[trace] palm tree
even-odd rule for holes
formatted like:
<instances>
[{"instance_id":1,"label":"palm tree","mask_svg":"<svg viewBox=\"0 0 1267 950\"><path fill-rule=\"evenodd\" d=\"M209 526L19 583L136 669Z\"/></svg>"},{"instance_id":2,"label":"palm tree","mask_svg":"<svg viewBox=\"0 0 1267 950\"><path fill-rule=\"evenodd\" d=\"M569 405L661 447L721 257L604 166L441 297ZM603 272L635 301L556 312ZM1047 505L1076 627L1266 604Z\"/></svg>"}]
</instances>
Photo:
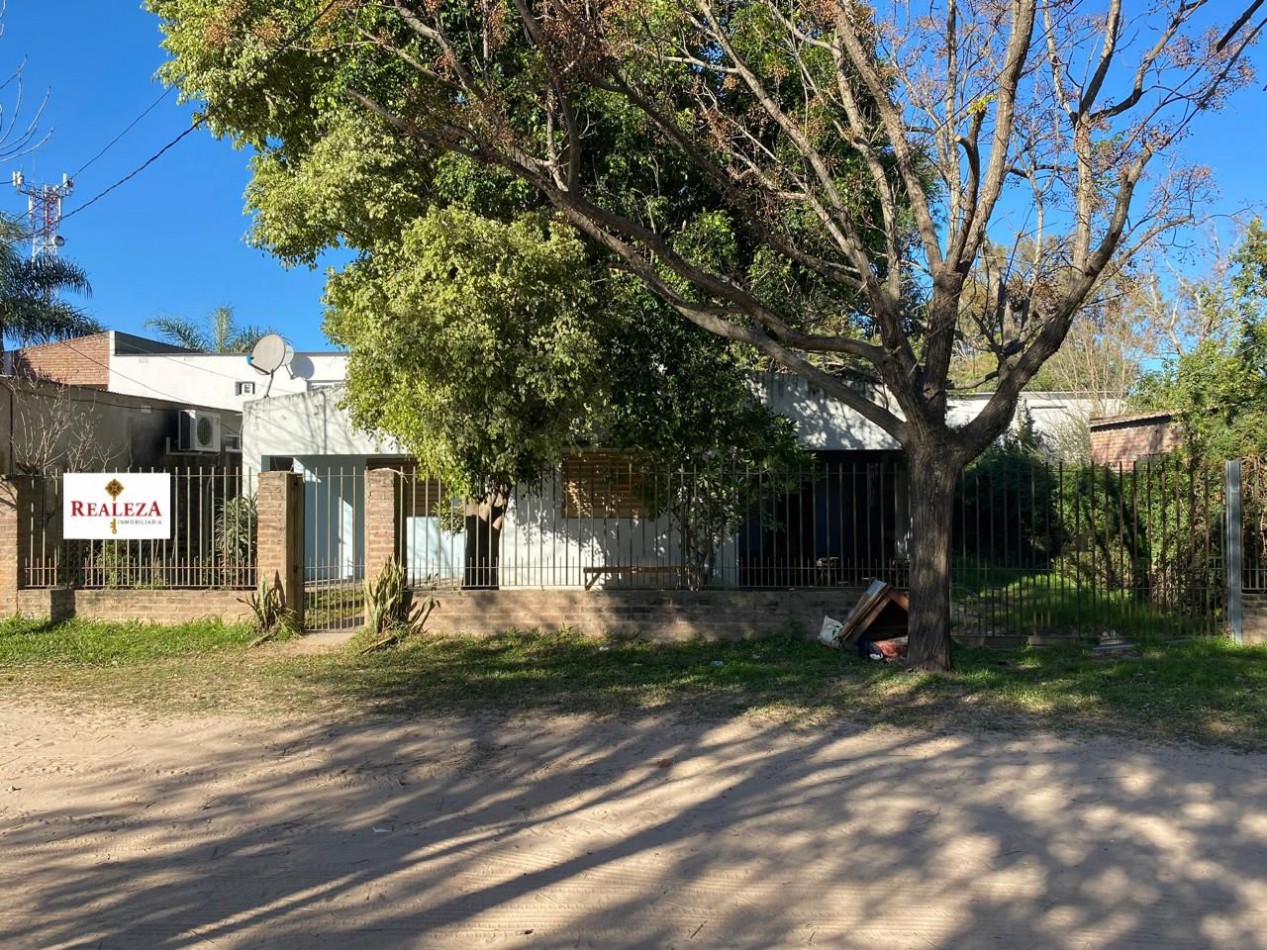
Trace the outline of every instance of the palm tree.
<instances>
[{"instance_id":1,"label":"palm tree","mask_svg":"<svg viewBox=\"0 0 1267 950\"><path fill-rule=\"evenodd\" d=\"M215 308L208 316L205 328L186 318L171 316L160 316L147 321L145 326L155 330L169 342L194 350L216 353L248 353L261 337L277 331L256 326L237 327L232 307L226 305Z\"/></svg>"},{"instance_id":2,"label":"palm tree","mask_svg":"<svg viewBox=\"0 0 1267 950\"><path fill-rule=\"evenodd\" d=\"M86 275L78 265L55 256L41 255L32 259L23 255L20 245L29 235L20 219L0 214L0 345L6 340L22 345L80 336L101 331L100 325L76 306L61 299L59 293L66 290L88 296L92 291Z\"/></svg>"}]
</instances>

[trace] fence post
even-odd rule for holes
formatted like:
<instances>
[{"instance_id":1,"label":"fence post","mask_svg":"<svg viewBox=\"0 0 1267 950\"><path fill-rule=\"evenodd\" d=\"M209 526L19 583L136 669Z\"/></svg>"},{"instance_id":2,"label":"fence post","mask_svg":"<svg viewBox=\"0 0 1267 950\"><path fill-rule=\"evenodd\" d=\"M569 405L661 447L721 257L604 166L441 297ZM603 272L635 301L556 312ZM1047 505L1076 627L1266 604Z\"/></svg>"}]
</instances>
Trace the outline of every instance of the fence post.
<instances>
[{"instance_id":1,"label":"fence post","mask_svg":"<svg viewBox=\"0 0 1267 950\"><path fill-rule=\"evenodd\" d=\"M1243 643L1243 538L1241 484L1241 460L1227 460L1225 468L1226 528L1225 535L1226 557L1226 578L1229 628L1233 640L1238 644Z\"/></svg>"},{"instance_id":2,"label":"fence post","mask_svg":"<svg viewBox=\"0 0 1267 950\"><path fill-rule=\"evenodd\" d=\"M33 492L32 478L28 476L0 476L0 616L10 616L19 610L18 591L23 586L21 575L22 555L29 542L30 530L30 510Z\"/></svg>"},{"instance_id":3,"label":"fence post","mask_svg":"<svg viewBox=\"0 0 1267 950\"><path fill-rule=\"evenodd\" d=\"M365 578L371 580L377 578L385 565L398 554L399 548L397 518L401 473L392 469L374 469L366 472L365 491L365 520L364 524Z\"/></svg>"},{"instance_id":4,"label":"fence post","mask_svg":"<svg viewBox=\"0 0 1267 950\"><path fill-rule=\"evenodd\" d=\"M304 622L304 545L304 484L302 475L290 472L263 472L259 477L257 509L258 513L257 571L260 578L268 585L279 584L287 607L293 614L301 630Z\"/></svg>"}]
</instances>

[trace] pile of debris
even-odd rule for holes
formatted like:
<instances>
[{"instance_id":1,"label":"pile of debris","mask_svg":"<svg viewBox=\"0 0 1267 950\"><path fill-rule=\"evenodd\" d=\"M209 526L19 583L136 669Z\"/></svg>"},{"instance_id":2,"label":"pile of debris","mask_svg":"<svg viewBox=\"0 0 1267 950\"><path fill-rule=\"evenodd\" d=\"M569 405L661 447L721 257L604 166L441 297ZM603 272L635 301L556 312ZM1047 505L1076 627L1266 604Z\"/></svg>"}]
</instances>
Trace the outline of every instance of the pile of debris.
<instances>
[{"instance_id":1,"label":"pile of debris","mask_svg":"<svg viewBox=\"0 0 1267 950\"><path fill-rule=\"evenodd\" d=\"M880 580L875 579L842 622L825 616L819 636L820 643L836 649L855 647L860 657L884 661L898 660L905 657L907 645L906 627L909 608L909 599L907 594Z\"/></svg>"}]
</instances>

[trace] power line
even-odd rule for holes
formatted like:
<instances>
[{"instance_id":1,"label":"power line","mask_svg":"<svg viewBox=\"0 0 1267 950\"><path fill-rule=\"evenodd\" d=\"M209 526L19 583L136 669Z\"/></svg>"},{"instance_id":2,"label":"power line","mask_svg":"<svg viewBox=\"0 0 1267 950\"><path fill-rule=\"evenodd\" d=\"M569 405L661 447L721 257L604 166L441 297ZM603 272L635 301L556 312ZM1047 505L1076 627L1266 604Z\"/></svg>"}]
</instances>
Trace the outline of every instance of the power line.
<instances>
[{"instance_id":1,"label":"power line","mask_svg":"<svg viewBox=\"0 0 1267 950\"><path fill-rule=\"evenodd\" d=\"M204 114L195 119L192 125L183 131L152 155L139 166L79 206L61 216L63 220L83 211L138 175L150 166L187 136L206 123L208 116ZM288 37L258 66L252 79L258 78L281 54L315 27L341 0L330 0L314 16ZM113 141L84 166L89 165L112 146ZM117 137L115 142L143 117L144 113ZM156 107L162 97L149 108ZM246 82L238 90L245 88ZM232 99L233 92L227 98Z\"/></svg>"},{"instance_id":2,"label":"power line","mask_svg":"<svg viewBox=\"0 0 1267 950\"><path fill-rule=\"evenodd\" d=\"M61 216L63 221L90 207L141 173L187 136L201 127L204 121L200 116L192 125L166 144L138 167L103 190L84 203Z\"/></svg>"},{"instance_id":3,"label":"power line","mask_svg":"<svg viewBox=\"0 0 1267 950\"><path fill-rule=\"evenodd\" d=\"M134 119L105 146L71 175L71 179L78 178L81 173L91 166L104 155L141 121L160 104L167 99L174 90L174 87L169 87Z\"/></svg>"}]
</instances>

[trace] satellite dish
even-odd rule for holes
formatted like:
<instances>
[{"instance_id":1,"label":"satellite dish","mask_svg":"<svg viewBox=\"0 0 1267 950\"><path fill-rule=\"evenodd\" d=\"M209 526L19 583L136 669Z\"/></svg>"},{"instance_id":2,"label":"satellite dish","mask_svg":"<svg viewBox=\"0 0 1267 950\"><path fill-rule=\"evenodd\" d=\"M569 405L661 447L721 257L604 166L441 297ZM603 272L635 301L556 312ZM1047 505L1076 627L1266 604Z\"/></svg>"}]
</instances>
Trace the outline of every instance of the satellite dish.
<instances>
[{"instance_id":1,"label":"satellite dish","mask_svg":"<svg viewBox=\"0 0 1267 950\"><path fill-rule=\"evenodd\" d=\"M288 365L294 356L293 348L279 334L271 333L260 338L254 347L247 361L259 372L271 375L284 366Z\"/></svg>"}]
</instances>

